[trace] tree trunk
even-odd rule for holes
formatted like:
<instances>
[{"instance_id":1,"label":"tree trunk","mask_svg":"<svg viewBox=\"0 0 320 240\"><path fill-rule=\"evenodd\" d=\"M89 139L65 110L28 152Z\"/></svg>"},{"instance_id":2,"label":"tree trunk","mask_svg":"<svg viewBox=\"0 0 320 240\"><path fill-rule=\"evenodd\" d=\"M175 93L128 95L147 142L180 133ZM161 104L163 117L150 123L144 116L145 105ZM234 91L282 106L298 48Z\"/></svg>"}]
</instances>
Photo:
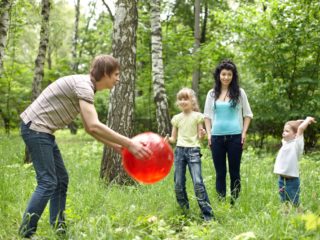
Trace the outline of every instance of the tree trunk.
<instances>
[{"instance_id":1,"label":"tree trunk","mask_svg":"<svg viewBox=\"0 0 320 240\"><path fill-rule=\"evenodd\" d=\"M71 66L73 74L76 74L78 71L78 66L79 64L77 56L78 37L79 33L79 25L80 7L80 0L77 0L77 2L75 6L75 17L74 30L72 42L72 64ZM71 134L77 134L78 127L75 121L72 121L68 126L69 129Z\"/></svg>"},{"instance_id":2,"label":"tree trunk","mask_svg":"<svg viewBox=\"0 0 320 240\"><path fill-rule=\"evenodd\" d=\"M41 10L42 20L41 26L40 39L39 48L37 57L35 61L35 65L34 76L32 87L32 101L36 99L39 95L41 92L41 84L43 79L44 73L44 66L45 58L49 40L49 26L50 4L50 0L42 0L42 12Z\"/></svg>"},{"instance_id":3,"label":"tree trunk","mask_svg":"<svg viewBox=\"0 0 320 240\"><path fill-rule=\"evenodd\" d=\"M2 0L0 3L0 77L2 76L3 66L4 48L5 50L7 38L7 34L9 27L9 12L11 7L11 3L10 0Z\"/></svg>"},{"instance_id":4,"label":"tree trunk","mask_svg":"<svg viewBox=\"0 0 320 240\"><path fill-rule=\"evenodd\" d=\"M74 30L72 42L72 71L75 73L77 73L78 69L77 48L78 44L79 25L80 7L80 0L77 0L77 2L75 6L75 15Z\"/></svg>"},{"instance_id":5,"label":"tree trunk","mask_svg":"<svg viewBox=\"0 0 320 240\"><path fill-rule=\"evenodd\" d=\"M135 95L134 97L136 73L136 38L137 22L138 18L137 13L137 0L118 0L116 3L116 10L113 29L113 42L112 46L113 52L113 56L118 59L121 67L120 76L120 84L116 85L112 90L110 96L108 115L107 125L114 130L126 136L132 137L132 127ZM133 183L124 170L121 163L121 156L112 149L106 146L104 149L101 167L100 176L109 182L115 182L121 184L128 184Z\"/></svg>"},{"instance_id":6,"label":"tree trunk","mask_svg":"<svg viewBox=\"0 0 320 240\"><path fill-rule=\"evenodd\" d=\"M194 39L195 39L193 52L194 60L194 68L192 82L192 88L195 92L198 97L199 88L200 74L200 61L199 57L197 53L200 47L200 0L195 0L195 11L194 9L195 16L194 35Z\"/></svg>"},{"instance_id":7,"label":"tree trunk","mask_svg":"<svg viewBox=\"0 0 320 240\"><path fill-rule=\"evenodd\" d=\"M49 27L50 5L50 0L42 0L42 12L41 10L42 19L40 35L40 40L38 54L35 63L34 77L32 87L32 93L31 100L33 101L38 97L41 92L41 84L43 79L44 73L44 66L46 53L49 41ZM29 155L27 149L26 149L25 153L26 151L24 162L26 163L31 162L30 156Z\"/></svg>"},{"instance_id":8,"label":"tree trunk","mask_svg":"<svg viewBox=\"0 0 320 240\"><path fill-rule=\"evenodd\" d=\"M156 113L158 128L158 133L163 136L170 133L170 121L166 91L164 84L164 75L162 53L162 32L160 18L160 0L151 0L151 35L152 33L151 40L152 62L152 74L154 97L154 101L156 105Z\"/></svg>"}]
</instances>

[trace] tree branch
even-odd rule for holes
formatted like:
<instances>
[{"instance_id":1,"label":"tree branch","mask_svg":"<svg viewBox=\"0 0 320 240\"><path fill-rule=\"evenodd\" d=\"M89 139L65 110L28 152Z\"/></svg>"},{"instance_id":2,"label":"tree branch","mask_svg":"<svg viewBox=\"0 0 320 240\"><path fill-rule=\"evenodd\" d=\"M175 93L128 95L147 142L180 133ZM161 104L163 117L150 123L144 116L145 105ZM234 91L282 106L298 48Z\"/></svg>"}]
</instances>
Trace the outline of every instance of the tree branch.
<instances>
[{"instance_id":1,"label":"tree branch","mask_svg":"<svg viewBox=\"0 0 320 240\"><path fill-rule=\"evenodd\" d=\"M113 23L114 21L114 17L111 11L109 6L108 5L105 1L106 0L102 0L103 3L107 9L109 13L110 17L112 21Z\"/></svg>"}]
</instances>

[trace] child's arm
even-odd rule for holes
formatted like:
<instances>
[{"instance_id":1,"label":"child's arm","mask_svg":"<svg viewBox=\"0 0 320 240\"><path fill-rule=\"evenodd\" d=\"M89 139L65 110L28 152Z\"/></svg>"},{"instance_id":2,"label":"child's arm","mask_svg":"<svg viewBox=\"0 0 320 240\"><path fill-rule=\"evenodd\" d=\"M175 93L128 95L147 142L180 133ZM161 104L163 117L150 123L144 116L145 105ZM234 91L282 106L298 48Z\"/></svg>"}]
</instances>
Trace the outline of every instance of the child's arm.
<instances>
[{"instance_id":1,"label":"child's arm","mask_svg":"<svg viewBox=\"0 0 320 240\"><path fill-rule=\"evenodd\" d=\"M316 123L315 119L312 117L308 117L304 120L303 121L301 125L300 123L300 127L299 125L297 132L297 136L299 136L303 135L304 130L312 123Z\"/></svg>"},{"instance_id":2,"label":"child's arm","mask_svg":"<svg viewBox=\"0 0 320 240\"><path fill-rule=\"evenodd\" d=\"M212 145L211 144L211 133L210 135L211 131L212 124L211 126L212 122L211 124L211 119L207 118L206 117L204 121L205 123L206 132L208 133L208 146Z\"/></svg>"},{"instance_id":3,"label":"child's arm","mask_svg":"<svg viewBox=\"0 0 320 240\"><path fill-rule=\"evenodd\" d=\"M172 129L171 137L170 138L168 134L165 138L165 141L169 141L169 143L175 143L177 139L177 128L173 126Z\"/></svg>"},{"instance_id":4,"label":"child's arm","mask_svg":"<svg viewBox=\"0 0 320 240\"><path fill-rule=\"evenodd\" d=\"M197 126L198 139L203 139L206 134L206 131L203 127L203 123L199 123Z\"/></svg>"}]
</instances>

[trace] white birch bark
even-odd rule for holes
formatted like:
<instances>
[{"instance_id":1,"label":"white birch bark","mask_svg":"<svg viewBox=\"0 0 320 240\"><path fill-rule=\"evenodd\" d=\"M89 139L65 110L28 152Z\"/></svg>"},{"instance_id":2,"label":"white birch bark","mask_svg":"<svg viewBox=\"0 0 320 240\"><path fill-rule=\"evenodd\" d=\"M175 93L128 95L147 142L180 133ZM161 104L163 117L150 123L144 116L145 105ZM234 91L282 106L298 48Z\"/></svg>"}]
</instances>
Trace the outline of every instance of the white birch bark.
<instances>
[{"instance_id":1,"label":"white birch bark","mask_svg":"<svg viewBox=\"0 0 320 240\"><path fill-rule=\"evenodd\" d=\"M41 92L41 84L43 79L44 73L44 66L46 54L47 49L49 41L49 27L50 5L50 0L42 0L42 12L41 10L42 19L40 35L40 40L38 54L35 63L34 77L32 87L32 101L36 99L39 95Z\"/></svg>"},{"instance_id":2,"label":"white birch bark","mask_svg":"<svg viewBox=\"0 0 320 240\"><path fill-rule=\"evenodd\" d=\"M152 63L152 76L154 96L154 101L156 105L156 113L158 128L158 133L163 136L170 133L170 121L168 108L168 104L166 92L164 84L164 73L162 53L162 31L160 19L160 15L161 11L160 8L161 0L151 0L151 36L151 41Z\"/></svg>"},{"instance_id":3,"label":"white birch bark","mask_svg":"<svg viewBox=\"0 0 320 240\"><path fill-rule=\"evenodd\" d=\"M7 34L9 27L9 12L11 5L10 0L2 0L0 4L0 77L1 77L3 69L3 62L4 54L4 50L6 46L7 38Z\"/></svg>"},{"instance_id":4,"label":"white birch bark","mask_svg":"<svg viewBox=\"0 0 320 240\"><path fill-rule=\"evenodd\" d=\"M137 13L137 0L118 0L116 3L116 9L113 30L113 42L112 47L113 51L113 55L119 62L121 67L120 72L120 84L118 84L112 89L109 101L108 117L107 124L110 127L114 130L126 136L132 137L132 129L134 106L135 97L134 95L136 75L136 36L138 16ZM132 182L123 169L121 162L121 156L108 147L105 147L104 151L104 155L102 160L100 176L110 182L112 181L121 184Z\"/></svg>"},{"instance_id":5,"label":"white birch bark","mask_svg":"<svg viewBox=\"0 0 320 240\"><path fill-rule=\"evenodd\" d=\"M194 7L195 8L194 12L195 16L194 35L194 47L193 51L194 61L193 75L192 82L192 88L195 92L198 97L199 88L200 74L200 60L197 55L197 53L200 47L200 0L195 0Z\"/></svg>"}]
</instances>

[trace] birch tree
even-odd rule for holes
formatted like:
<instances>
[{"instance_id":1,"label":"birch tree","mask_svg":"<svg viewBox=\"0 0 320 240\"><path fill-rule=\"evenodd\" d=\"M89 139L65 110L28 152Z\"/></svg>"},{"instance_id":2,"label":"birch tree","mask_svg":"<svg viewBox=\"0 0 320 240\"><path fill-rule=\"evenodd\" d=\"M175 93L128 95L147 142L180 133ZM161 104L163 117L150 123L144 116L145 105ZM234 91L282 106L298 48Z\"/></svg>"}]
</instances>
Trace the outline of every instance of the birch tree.
<instances>
[{"instance_id":1,"label":"birch tree","mask_svg":"<svg viewBox=\"0 0 320 240\"><path fill-rule=\"evenodd\" d=\"M0 78L2 78L3 66L3 61L7 39L7 35L9 27L9 13L11 6L10 0L2 0L2 2L0 2ZM6 109L7 111L0 109L0 114L4 122L5 130L6 128L6 133L9 134L10 130L10 116L8 116L9 104L9 94L7 98L6 96ZM10 82L8 84L8 94L9 92L10 94L10 87L11 89Z\"/></svg>"},{"instance_id":2,"label":"birch tree","mask_svg":"<svg viewBox=\"0 0 320 240\"><path fill-rule=\"evenodd\" d=\"M170 133L170 121L168 108L168 104L166 92L164 84L164 73L162 53L162 31L160 19L160 0L151 0L151 19L150 17L151 24L151 35L152 69L152 76L154 97L154 101L156 105L156 113L158 129L158 133L163 136Z\"/></svg>"},{"instance_id":3,"label":"birch tree","mask_svg":"<svg viewBox=\"0 0 320 240\"><path fill-rule=\"evenodd\" d=\"M41 10L42 20L40 34L40 40L37 58L36 57L35 64L34 75L32 87L32 101L36 99L39 95L41 92L41 83L43 79L44 73L44 66L46 54L47 49L49 41L49 27L50 5L50 0L42 0L42 12Z\"/></svg>"},{"instance_id":4,"label":"birch tree","mask_svg":"<svg viewBox=\"0 0 320 240\"><path fill-rule=\"evenodd\" d=\"M72 49L71 53L72 57L72 62L71 66L73 74L77 73L78 72L78 68L79 62L77 54L78 41L79 33L79 27L80 7L80 0L77 0L76 4L75 5L75 14L74 29L72 41ZM75 121L72 121L69 125L68 123L68 127L70 130L71 134L76 134L78 129L78 127Z\"/></svg>"},{"instance_id":5,"label":"birch tree","mask_svg":"<svg viewBox=\"0 0 320 240\"><path fill-rule=\"evenodd\" d=\"M126 136L132 136L132 127L134 107L135 95L134 95L136 75L136 36L138 16L137 13L137 0L118 0L116 3L116 9L113 28L113 41L112 45L113 55L119 62L121 67L120 74L120 84L117 84L111 91L109 103L107 125L116 131ZM121 184L132 182L123 169L121 163L121 156L112 149L105 146L101 166L100 176L109 182L113 181Z\"/></svg>"},{"instance_id":6,"label":"birch tree","mask_svg":"<svg viewBox=\"0 0 320 240\"><path fill-rule=\"evenodd\" d=\"M195 22L194 23L194 46L193 50L194 60L194 65L192 83L192 88L195 92L198 97L199 88L200 74L200 60L197 53L200 47L200 0L195 0L194 7Z\"/></svg>"},{"instance_id":7,"label":"birch tree","mask_svg":"<svg viewBox=\"0 0 320 240\"><path fill-rule=\"evenodd\" d=\"M11 5L11 4L10 0L2 0L0 3L0 77L2 76L3 66L4 49L5 49L7 38L7 34L9 27L9 12Z\"/></svg>"},{"instance_id":8,"label":"birch tree","mask_svg":"<svg viewBox=\"0 0 320 240\"><path fill-rule=\"evenodd\" d=\"M32 93L31 100L33 101L38 97L41 92L41 84L43 79L44 73L44 66L46 54L47 49L49 41L49 27L50 5L50 0L42 0L42 8L41 12L42 18L40 34L40 39L38 53L35 63L34 76L32 86ZM29 154L27 148L25 148L25 156L24 163L31 162L31 159Z\"/></svg>"}]
</instances>

